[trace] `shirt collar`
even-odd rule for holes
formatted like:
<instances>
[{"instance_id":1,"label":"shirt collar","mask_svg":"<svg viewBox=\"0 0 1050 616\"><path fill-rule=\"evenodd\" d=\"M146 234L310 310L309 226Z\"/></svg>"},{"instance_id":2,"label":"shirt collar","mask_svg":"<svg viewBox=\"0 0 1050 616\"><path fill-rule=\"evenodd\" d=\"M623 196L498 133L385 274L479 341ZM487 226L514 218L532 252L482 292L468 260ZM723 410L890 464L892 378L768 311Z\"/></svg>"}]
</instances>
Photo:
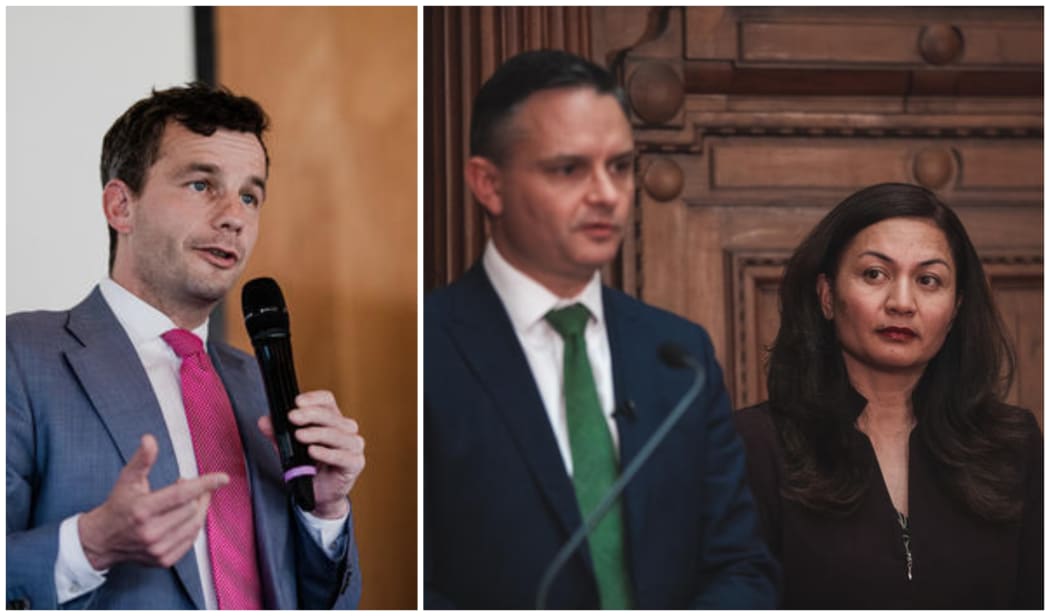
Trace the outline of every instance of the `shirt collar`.
<instances>
[{"instance_id":1,"label":"shirt collar","mask_svg":"<svg viewBox=\"0 0 1050 616\"><path fill-rule=\"evenodd\" d=\"M177 327L169 317L107 276L99 284L101 294L127 333L135 347L160 339L162 334ZM208 318L203 324L192 330L207 346Z\"/></svg>"},{"instance_id":2,"label":"shirt collar","mask_svg":"<svg viewBox=\"0 0 1050 616\"><path fill-rule=\"evenodd\" d=\"M856 420L867 405L868 402L866 398L856 390L852 383L847 382L847 386L845 394L846 409L853 420Z\"/></svg>"},{"instance_id":3,"label":"shirt collar","mask_svg":"<svg viewBox=\"0 0 1050 616\"><path fill-rule=\"evenodd\" d=\"M577 296L570 298L560 298L545 287L510 264L499 252L490 238L487 243L482 260L483 266L496 292L506 309L515 331L524 331L543 321L545 316L550 310L578 303L583 304L590 312L593 319L600 325L604 323L604 317L600 273L596 270L592 278Z\"/></svg>"}]
</instances>

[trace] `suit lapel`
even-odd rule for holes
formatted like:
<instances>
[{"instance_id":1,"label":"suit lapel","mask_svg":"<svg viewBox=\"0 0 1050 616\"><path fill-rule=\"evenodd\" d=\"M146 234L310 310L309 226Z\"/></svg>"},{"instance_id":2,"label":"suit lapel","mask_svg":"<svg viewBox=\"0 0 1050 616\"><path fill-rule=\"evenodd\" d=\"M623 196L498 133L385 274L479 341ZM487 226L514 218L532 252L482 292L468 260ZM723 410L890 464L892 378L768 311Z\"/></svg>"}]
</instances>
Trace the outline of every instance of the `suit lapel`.
<instances>
[{"instance_id":1,"label":"suit lapel","mask_svg":"<svg viewBox=\"0 0 1050 616\"><path fill-rule=\"evenodd\" d=\"M547 500L567 535L582 523L571 481L566 471L539 393L525 356L506 311L479 263L462 278L451 315L450 336L458 347L465 362L472 367L481 386L492 400L494 410L502 417L535 479L537 487Z\"/></svg>"},{"instance_id":2,"label":"suit lapel","mask_svg":"<svg viewBox=\"0 0 1050 616\"><path fill-rule=\"evenodd\" d=\"M174 483L179 477L173 446L157 399L137 353L126 333L96 287L87 299L70 311L67 329L84 346L66 352L65 356L126 464L138 449L143 434L150 433L156 438L159 449L158 457L149 475L151 489L155 490ZM203 594L194 554L190 551L174 565L174 570L198 609L204 609Z\"/></svg>"},{"instance_id":3,"label":"suit lapel","mask_svg":"<svg viewBox=\"0 0 1050 616\"><path fill-rule=\"evenodd\" d=\"M274 445L259 430L256 420L268 410L259 384L254 360L240 356L219 345L209 345L210 356L226 388L232 404L246 459L251 487L251 494L259 568L266 607L296 606L295 587L284 563L294 562L294 548L291 544L290 513L287 496L283 490L279 461Z\"/></svg>"},{"instance_id":4,"label":"suit lapel","mask_svg":"<svg viewBox=\"0 0 1050 616\"><path fill-rule=\"evenodd\" d=\"M614 294L609 288L603 288L603 302L612 363L616 408L623 409L629 402L634 409L630 416L624 413L617 413L616 418L620 444L620 464L621 472L630 463L655 429L656 425L654 414L647 411L651 405L643 376L653 370L653 364L658 358L639 356L641 350L652 346L644 341L644 335L637 323L638 305ZM643 469L625 489L623 497L624 512L627 525L628 554L638 554L644 528L647 494ZM637 579L637 572L632 576Z\"/></svg>"}]
</instances>

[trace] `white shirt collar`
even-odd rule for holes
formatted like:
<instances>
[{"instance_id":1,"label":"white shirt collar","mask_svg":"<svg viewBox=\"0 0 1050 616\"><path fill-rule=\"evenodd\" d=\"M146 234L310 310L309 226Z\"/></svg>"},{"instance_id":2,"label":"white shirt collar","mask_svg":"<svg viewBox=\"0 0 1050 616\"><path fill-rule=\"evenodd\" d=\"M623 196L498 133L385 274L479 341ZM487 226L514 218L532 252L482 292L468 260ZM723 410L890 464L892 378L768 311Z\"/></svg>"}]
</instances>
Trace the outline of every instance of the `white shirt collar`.
<instances>
[{"instance_id":1,"label":"white shirt collar","mask_svg":"<svg viewBox=\"0 0 1050 616\"><path fill-rule=\"evenodd\" d=\"M596 270L592 278L578 295L572 298L560 298L545 287L513 266L499 252L489 238L482 259L482 264L495 290L505 307L516 331L523 332L544 321L544 316L551 310L581 302L592 314L592 323L603 324L604 320L600 272Z\"/></svg>"},{"instance_id":2,"label":"white shirt collar","mask_svg":"<svg viewBox=\"0 0 1050 616\"><path fill-rule=\"evenodd\" d=\"M160 339L162 334L177 327L169 317L123 287L107 276L99 284L101 294L127 333L135 347ZM208 319L202 324L192 331L207 345Z\"/></svg>"}]
</instances>

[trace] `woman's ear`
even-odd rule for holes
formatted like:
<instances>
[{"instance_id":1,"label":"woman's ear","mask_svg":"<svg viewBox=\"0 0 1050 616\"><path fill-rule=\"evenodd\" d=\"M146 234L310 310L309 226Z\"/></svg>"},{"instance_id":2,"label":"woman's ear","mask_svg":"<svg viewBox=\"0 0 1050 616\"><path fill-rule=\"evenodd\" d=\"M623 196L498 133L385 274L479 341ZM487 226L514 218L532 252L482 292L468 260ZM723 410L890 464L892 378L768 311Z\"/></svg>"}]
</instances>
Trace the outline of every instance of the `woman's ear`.
<instances>
[{"instance_id":1,"label":"woman's ear","mask_svg":"<svg viewBox=\"0 0 1050 616\"><path fill-rule=\"evenodd\" d=\"M834 319L834 302L833 294L830 282L825 274L821 273L817 279L817 293L822 312L825 319L830 320Z\"/></svg>"}]
</instances>

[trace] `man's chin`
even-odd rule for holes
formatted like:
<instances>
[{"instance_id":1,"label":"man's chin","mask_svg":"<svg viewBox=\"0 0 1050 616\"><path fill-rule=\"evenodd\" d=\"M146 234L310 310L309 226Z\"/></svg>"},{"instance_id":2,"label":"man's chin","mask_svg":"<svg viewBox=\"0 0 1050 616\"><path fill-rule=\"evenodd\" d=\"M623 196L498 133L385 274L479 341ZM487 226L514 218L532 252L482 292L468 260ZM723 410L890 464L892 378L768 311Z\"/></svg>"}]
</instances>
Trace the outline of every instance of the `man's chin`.
<instances>
[{"instance_id":1,"label":"man's chin","mask_svg":"<svg viewBox=\"0 0 1050 616\"><path fill-rule=\"evenodd\" d=\"M225 277L221 280L197 281L191 283L189 287L190 294L202 303L209 304L216 304L227 296L240 276L231 274L229 277Z\"/></svg>"},{"instance_id":2,"label":"man's chin","mask_svg":"<svg viewBox=\"0 0 1050 616\"><path fill-rule=\"evenodd\" d=\"M579 256L577 260L585 269L594 270L600 269L613 261L619 250L619 242L614 246L603 246L589 250Z\"/></svg>"}]
</instances>

